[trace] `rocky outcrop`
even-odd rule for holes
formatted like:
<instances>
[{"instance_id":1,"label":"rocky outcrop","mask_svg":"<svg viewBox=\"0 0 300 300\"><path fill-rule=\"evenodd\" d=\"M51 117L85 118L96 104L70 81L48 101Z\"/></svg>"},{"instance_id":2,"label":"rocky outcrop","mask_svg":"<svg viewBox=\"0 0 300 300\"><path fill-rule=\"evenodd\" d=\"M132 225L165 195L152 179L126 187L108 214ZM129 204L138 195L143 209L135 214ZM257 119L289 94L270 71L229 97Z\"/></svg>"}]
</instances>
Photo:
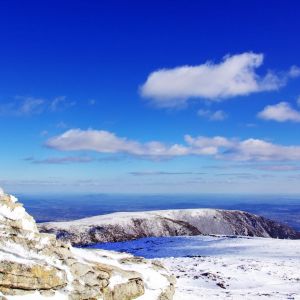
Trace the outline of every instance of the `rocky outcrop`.
<instances>
[{"instance_id":1,"label":"rocky outcrop","mask_svg":"<svg viewBox=\"0 0 300 300\"><path fill-rule=\"evenodd\" d=\"M129 240L146 237L174 236L185 235L189 236L196 235L232 235L249 236L296 239L300 238L300 234L291 228L287 226L260 216L241 211L232 210L200 209L187 209L185 210L173 210L125 213L116 213L66 222L52 222L39 224L40 231L56 234L57 238L65 241L69 241L75 245L85 245L100 242L112 242Z\"/></svg>"},{"instance_id":2,"label":"rocky outcrop","mask_svg":"<svg viewBox=\"0 0 300 300\"><path fill-rule=\"evenodd\" d=\"M65 243L56 239L55 235L40 233L33 218L29 215L15 197L5 194L0 188L0 299L9 299L14 295L23 296L27 299L52 299L59 299L82 300L86 299L121 300L137 299L141 296L150 299L172 299L174 291L174 283L168 272L164 267L153 262L135 258L128 254L106 251L73 248L69 243Z\"/></svg>"}]
</instances>

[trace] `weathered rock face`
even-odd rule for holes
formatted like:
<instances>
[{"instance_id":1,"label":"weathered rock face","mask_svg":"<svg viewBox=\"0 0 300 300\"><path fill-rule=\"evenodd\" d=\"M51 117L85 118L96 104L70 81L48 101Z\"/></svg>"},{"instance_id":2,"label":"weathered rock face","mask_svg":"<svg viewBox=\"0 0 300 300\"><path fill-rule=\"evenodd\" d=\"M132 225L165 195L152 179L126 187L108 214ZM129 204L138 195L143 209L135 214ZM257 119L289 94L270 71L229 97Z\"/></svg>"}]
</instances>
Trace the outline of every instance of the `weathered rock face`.
<instances>
[{"instance_id":1,"label":"weathered rock face","mask_svg":"<svg viewBox=\"0 0 300 300\"><path fill-rule=\"evenodd\" d=\"M295 239L300 238L300 234L288 226L279 223L256 215L241 211L220 210L212 209L189 209L185 210L172 210L143 212L123 213L116 213L66 222L60 222L40 223L39 227L41 231L56 234L57 238L65 241L69 241L75 245L82 245L91 244L99 242L112 242L128 240L146 237L173 236L185 235L189 236L194 235L206 235L210 234L221 235L235 235Z\"/></svg>"},{"instance_id":2,"label":"weathered rock face","mask_svg":"<svg viewBox=\"0 0 300 300\"><path fill-rule=\"evenodd\" d=\"M25 210L15 197L5 194L0 189L0 299L8 299L14 295L30 295L30 299L43 299L44 296L62 299L81 300L87 299L122 300L136 299L143 295L147 296L151 295L151 299L164 299L162 295L169 294L167 299L171 299L174 292L174 283L168 273L161 265L158 269L157 264L143 260L135 260L133 256L114 252L94 250L74 249L69 244L58 241L54 235L39 233L35 221ZM158 280L159 284L149 282L148 275L151 274Z\"/></svg>"}]
</instances>

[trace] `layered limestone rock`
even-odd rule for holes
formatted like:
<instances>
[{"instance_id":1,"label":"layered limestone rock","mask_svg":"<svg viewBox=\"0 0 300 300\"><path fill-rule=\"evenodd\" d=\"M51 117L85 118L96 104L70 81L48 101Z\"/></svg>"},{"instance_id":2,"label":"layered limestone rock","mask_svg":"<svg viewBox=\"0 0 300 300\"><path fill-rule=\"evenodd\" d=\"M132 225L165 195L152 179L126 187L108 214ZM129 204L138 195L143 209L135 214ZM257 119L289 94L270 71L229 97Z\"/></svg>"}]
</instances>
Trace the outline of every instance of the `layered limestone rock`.
<instances>
[{"instance_id":1,"label":"layered limestone rock","mask_svg":"<svg viewBox=\"0 0 300 300\"><path fill-rule=\"evenodd\" d=\"M118 300L141 299L172 299L174 291L174 284L173 279L164 267L154 262L134 258L130 255L107 251L97 250L77 249L72 247L68 244L57 240L55 236L50 234L39 233L35 221L25 210L15 197L5 194L0 188L0 295L0 299L9 299L15 295L22 296L26 299L65 299L78 300L91 299Z\"/></svg>"}]
</instances>

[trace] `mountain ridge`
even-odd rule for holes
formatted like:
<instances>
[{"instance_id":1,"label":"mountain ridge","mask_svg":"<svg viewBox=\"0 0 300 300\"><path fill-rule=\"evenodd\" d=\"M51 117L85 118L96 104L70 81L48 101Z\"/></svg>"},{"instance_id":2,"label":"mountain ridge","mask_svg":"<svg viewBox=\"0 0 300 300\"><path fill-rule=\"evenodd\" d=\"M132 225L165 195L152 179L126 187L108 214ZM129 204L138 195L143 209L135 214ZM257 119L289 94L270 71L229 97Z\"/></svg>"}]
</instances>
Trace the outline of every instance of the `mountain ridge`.
<instances>
[{"instance_id":1,"label":"mountain ridge","mask_svg":"<svg viewBox=\"0 0 300 300\"><path fill-rule=\"evenodd\" d=\"M300 233L286 225L254 214L238 210L204 209L184 209L182 210L165 210L138 212L120 212L86 218L64 222L49 222L37 224L41 231L56 234L57 238L68 241L75 245L87 245L102 242L111 242L131 240L146 237L174 236L185 235L189 236L198 235L234 235L249 236L266 237L286 239L300 239Z\"/></svg>"}]
</instances>

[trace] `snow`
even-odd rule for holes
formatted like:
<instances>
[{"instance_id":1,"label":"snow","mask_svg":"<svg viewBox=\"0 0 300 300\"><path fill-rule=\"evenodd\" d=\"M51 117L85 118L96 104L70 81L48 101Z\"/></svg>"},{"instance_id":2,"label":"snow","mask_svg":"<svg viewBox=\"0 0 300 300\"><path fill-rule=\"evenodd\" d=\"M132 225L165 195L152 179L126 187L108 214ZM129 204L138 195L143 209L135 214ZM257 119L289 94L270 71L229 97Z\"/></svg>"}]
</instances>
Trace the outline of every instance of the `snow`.
<instances>
[{"instance_id":1,"label":"snow","mask_svg":"<svg viewBox=\"0 0 300 300\"><path fill-rule=\"evenodd\" d=\"M177 278L177 285L174 300L223 299L241 300L268 299L300 299L300 240L284 240L265 238L256 238L213 236L197 236L190 237L147 238L129 242L117 243L107 243L106 249L120 250L125 249L133 254L150 258L158 258Z\"/></svg>"},{"instance_id":2,"label":"snow","mask_svg":"<svg viewBox=\"0 0 300 300\"><path fill-rule=\"evenodd\" d=\"M22 219L25 215L25 210L24 208L19 206L13 209L12 210L9 206L3 205L1 206L0 215L3 217L7 218L11 220L17 220Z\"/></svg>"},{"instance_id":3,"label":"snow","mask_svg":"<svg viewBox=\"0 0 300 300\"><path fill-rule=\"evenodd\" d=\"M62 229L67 229L73 226L78 226L79 224L85 226L91 226L99 223L109 225L115 225L126 224L137 218L144 219L153 219L153 217L165 217L169 218L172 217L176 219L186 219L187 214L192 217L207 216L213 216L217 215L218 211L214 209L184 209L182 210L158 210L154 211L134 212L119 212L91 217L81 219L72 221L62 222L50 222L50 224L57 224Z\"/></svg>"},{"instance_id":4,"label":"snow","mask_svg":"<svg viewBox=\"0 0 300 300\"><path fill-rule=\"evenodd\" d=\"M16 196L11 195L9 196L11 200L11 201L15 203L18 202L18 198L14 197Z\"/></svg>"},{"instance_id":5,"label":"snow","mask_svg":"<svg viewBox=\"0 0 300 300\"><path fill-rule=\"evenodd\" d=\"M53 295L44 296L37 291L28 295L12 296L5 297L10 300L43 299L51 299L56 300L69 299L68 294L73 288L73 281L74 279L69 266L61 259L50 252L42 252L41 250L47 248L48 244L52 246L51 241L51 236L38 233L34 219L28 215L22 205L13 203L19 201L15 197L8 195L4 195L0 204L0 222L3 229L1 233L0 261L11 262L28 265L42 265L47 269L53 267L66 273L66 286ZM144 282L145 289L145 293L139 300L151 300L158 299L159 295L169 286L169 282L166 277L168 274L166 270L160 269L153 265L151 261L144 261L136 260L133 255L102 250L86 249L76 249L71 247L72 256L66 256L65 259L72 258L78 261L93 265L98 262L112 267L112 275L109 284L112 289L117 284L128 282L129 276L141 276ZM20 231L16 239L14 237L16 232L12 230L15 225ZM57 272L58 276L62 276L62 273Z\"/></svg>"},{"instance_id":6,"label":"snow","mask_svg":"<svg viewBox=\"0 0 300 300\"><path fill-rule=\"evenodd\" d=\"M0 207L0 220L4 220L7 219L17 221L19 220L22 224L22 228L25 230L30 231L36 231L36 226L33 218L27 214L24 208L20 205L13 208L9 207L8 205L2 204ZM19 202L17 198L11 195L7 195L10 199L12 203L14 203ZM5 194L1 194L1 189L0 191L0 196L2 196Z\"/></svg>"},{"instance_id":7,"label":"snow","mask_svg":"<svg viewBox=\"0 0 300 300\"><path fill-rule=\"evenodd\" d=\"M113 275L109 280L109 288L113 289L116 285L120 284L128 282L127 281L127 279L119 275Z\"/></svg>"},{"instance_id":8,"label":"snow","mask_svg":"<svg viewBox=\"0 0 300 300\"><path fill-rule=\"evenodd\" d=\"M167 278L169 274L167 270L156 270L153 266L153 259L158 260L170 270L177 279L174 300L223 299L242 300L286 299L295 300L300 300L300 240L281 240L265 238L230 237L226 236L195 236L191 237L175 237L147 238L126 242L98 244L98 246L106 249L93 249L71 248L74 258L79 261L92 264L96 262L120 268L126 271L134 271L141 274L145 287L145 294L138 298L138 300L156 300L159 296L169 285ZM23 229L32 231L32 240L36 239L37 245L35 249L27 249L22 243L18 244L13 241L5 241L5 232L4 231L0 252L0 260L12 261L27 264L46 264L65 271L67 275L67 285L63 291L52 296L42 296L39 292L22 296L6 296L8 300L46 299L61 300L68 299L67 293L71 291L73 278L69 268L58 259L40 253L39 248L47 247L50 240L48 235L38 237L34 235L35 221L27 214L22 206L11 208L4 203L0 207L0 220L6 218L20 222ZM163 211L128 213L116 213L104 216L99 216L76 221L85 224L95 224L96 220L109 224L127 222L136 217L150 218L157 217L173 217L177 219L201 216L208 217L207 221L213 217L217 218L219 214L218 210L203 209L199 210ZM127 281L127 277L113 272L110 282L110 288ZM149 260L143 261L135 260L133 254L144 257ZM17 198L10 196L12 202L17 202ZM122 253L107 250L125 251L130 253ZM70 226L73 222L67 222L65 226ZM3 191L0 187L0 196Z\"/></svg>"},{"instance_id":9,"label":"snow","mask_svg":"<svg viewBox=\"0 0 300 300\"><path fill-rule=\"evenodd\" d=\"M157 271L151 266L151 262L145 263L136 263L124 262L120 263L119 260L133 258L132 254L113 252L115 251L97 250L76 248L72 248L72 252L76 255L76 258L80 259L84 262L98 262L103 264L107 264L128 271L134 271L140 273L144 282L145 287L145 291L144 295L136 299L143 300L154 300L158 299L159 295L165 290L169 283L165 275L168 275L167 271ZM113 286L117 284L125 282L124 278L118 277L112 277L112 282L109 284Z\"/></svg>"}]
</instances>

